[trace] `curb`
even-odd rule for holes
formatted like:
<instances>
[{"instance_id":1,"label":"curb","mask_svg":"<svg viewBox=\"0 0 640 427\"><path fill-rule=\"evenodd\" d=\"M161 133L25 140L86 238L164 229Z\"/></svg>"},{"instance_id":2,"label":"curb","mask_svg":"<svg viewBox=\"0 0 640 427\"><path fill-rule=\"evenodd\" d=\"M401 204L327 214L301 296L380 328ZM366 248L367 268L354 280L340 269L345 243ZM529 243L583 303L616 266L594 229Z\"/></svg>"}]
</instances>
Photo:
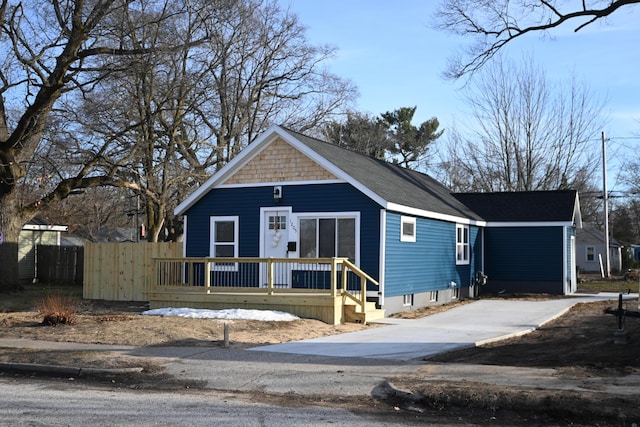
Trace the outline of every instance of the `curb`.
<instances>
[{"instance_id":1,"label":"curb","mask_svg":"<svg viewBox=\"0 0 640 427\"><path fill-rule=\"evenodd\" d=\"M0 370L6 370L26 372L34 372L54 374L79 376L86 375L119 375L137 373L141 373L144 369L141 367L119 368L86 368L55 365L32 364L24 363L0 362Z\"/></svg>"}]
</instances>

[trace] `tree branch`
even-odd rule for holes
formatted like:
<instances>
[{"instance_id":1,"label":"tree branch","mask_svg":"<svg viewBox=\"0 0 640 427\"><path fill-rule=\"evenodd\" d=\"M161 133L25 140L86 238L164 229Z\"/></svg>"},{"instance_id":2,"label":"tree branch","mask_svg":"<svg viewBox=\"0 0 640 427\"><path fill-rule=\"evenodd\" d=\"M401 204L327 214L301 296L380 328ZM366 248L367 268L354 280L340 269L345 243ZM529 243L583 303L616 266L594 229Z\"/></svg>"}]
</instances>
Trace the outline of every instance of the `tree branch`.
<instances>
[{"instance_id":1,"label":"tree branch","mask_svg":"<svg viewBox=\"0 0 640 427\"><path fill-rule=\"evenodd\" d=\"M457 59L450 61L449 70L444 74L448 77L456 79L475 72L481 68L499 51L507 44L529 33L546 31L560 26L570 21L577 21L584 17L590 19L575 26L574 33L600 19L609 16L622 7L640 3L640 0L612 0L603 8L588 7L585 1L582 1L582 9L565 12L561 11L552 0L539 0L538 4L521 0L504 0L492 2L477 0L445 0L436 13L437 27L455 34L470 36L476 38L476 44L467 50L466 55L470 58L465 60Z\"/></svg>"}]
</instances>

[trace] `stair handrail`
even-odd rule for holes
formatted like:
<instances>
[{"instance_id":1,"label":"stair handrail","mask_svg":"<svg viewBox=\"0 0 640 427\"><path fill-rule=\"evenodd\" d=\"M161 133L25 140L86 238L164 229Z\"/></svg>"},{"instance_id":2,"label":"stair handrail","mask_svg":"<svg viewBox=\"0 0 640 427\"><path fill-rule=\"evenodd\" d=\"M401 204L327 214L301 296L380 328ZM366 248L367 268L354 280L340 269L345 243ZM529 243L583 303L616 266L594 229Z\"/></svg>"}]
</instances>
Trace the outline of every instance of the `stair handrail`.
<instances>
[{"instance_id":1,"label":"stair handrail","mask_svg":"<svg viewBox=\"0 0 640 427\"><path fill-rule=\"evenodd\" d=\"M342 259L343 268L342 271L342 294L344 298L349 298L361 306L361 313L366 313L366 300L367 280L376 286L380 286L378 282L347 259ZM349 269L355 273L361 280L360 298L349 292L346 286L347 274L347 269Z\"/></svg>"}]
</instances>

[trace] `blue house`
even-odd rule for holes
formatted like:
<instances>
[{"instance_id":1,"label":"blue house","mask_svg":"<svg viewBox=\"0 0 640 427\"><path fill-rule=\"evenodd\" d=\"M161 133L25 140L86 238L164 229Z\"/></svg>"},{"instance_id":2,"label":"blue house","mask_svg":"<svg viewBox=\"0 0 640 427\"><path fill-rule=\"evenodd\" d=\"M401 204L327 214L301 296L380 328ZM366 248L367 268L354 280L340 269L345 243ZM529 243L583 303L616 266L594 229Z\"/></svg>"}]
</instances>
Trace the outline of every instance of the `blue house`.
<instances>
[{"instance_id":1,"label":"blue house","mask_svg":"<svg viewBox=\"0 0 640 427\"><path fill-rule=\"evenodd\" d=\"M581 225L578 198L576 191L474 194L455 194L427 175L357 153L274 125L215 174L177 207L174 213L185 216L184 257L250 257L288 259L345 257L379 283L379 287L367 287L366 298L386 310L387 314L494 291L569 293L575 289L575 227ZM286 287L302 286L304 272L291 270L280 285Z\"/></svg>"}]
</instances>

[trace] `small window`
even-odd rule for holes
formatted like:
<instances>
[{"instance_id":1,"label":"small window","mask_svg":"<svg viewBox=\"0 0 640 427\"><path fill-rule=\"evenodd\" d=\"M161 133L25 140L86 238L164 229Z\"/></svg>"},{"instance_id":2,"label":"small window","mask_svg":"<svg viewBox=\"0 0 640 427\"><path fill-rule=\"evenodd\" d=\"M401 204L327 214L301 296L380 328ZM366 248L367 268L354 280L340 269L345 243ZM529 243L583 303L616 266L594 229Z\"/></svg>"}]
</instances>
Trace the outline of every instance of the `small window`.
<instances>
[{"instance_id":1,"label":"small window","mask_svg":"<svg viewBox=\"0 0 640 427\"><path fill-rule=\"evenodd\" d=\"M232 217L210 217L211 229L210 257L215 258L234 258L238 257L238 216ZM219 271L237 271L237 263L216 263L212 265L212 270Z\"/></svg>"},{"instance_id":2,"label":"small window","mask_svg":"<svg viewBox=\"0 0 640 427\"><path fill-rule=\"evenodd\" d=\"M407 295L403 295L403 306L407 307L408 306L413 306L414 296L413 294L405 294Z\"/></svg>"},{"instance_id":3,"label":"small window","mask_svg":"<svg viewBox=\"0 0 640 427\"><path fill-rule=\"evenodd\" d=\"M273 230L275 231L282 230L286 230L287 226L287 216L285 215L270 215L268 218L268 226L269 230Z\"/></svg>"},{"instance_id":4,"label":"small window","mask_svg":"<svg viewBox=\"0 0 640 427\"><path fill-rule=\"evenodd\" d=\"M401 233L400 240L403 242L416 242L416 217L411 217L401 216Z\"/></svg>"},{"instance_id":5,"label":"small window","mask_svg":"<svg viewBox=\"0 0 640 427\"><path fill-rule=\"evenodd\" d=\"M469 264L469 226L457 224L456 227L456 264L460 265L463 264Z\"/></svg>"},{"instance_id":6,"label":"small window","mask_svg":"<svg viewBox=\"0 0 640 427\"><path fill-rule=\"evenodd\" d=\"M430 294L430 302L437 302L438 298L438 291L431 291Z\"/></svg>"},{"instance_id":7,"label":"small window","mask_svg":"<svg viewBox=\"0 0 640 427\"><path fill-rule=\"evenodd\" d=\"M589 262L594 262L596 261L595 252L595 246L586 246L586 261Z\"/></svg>"}]
</instances>

